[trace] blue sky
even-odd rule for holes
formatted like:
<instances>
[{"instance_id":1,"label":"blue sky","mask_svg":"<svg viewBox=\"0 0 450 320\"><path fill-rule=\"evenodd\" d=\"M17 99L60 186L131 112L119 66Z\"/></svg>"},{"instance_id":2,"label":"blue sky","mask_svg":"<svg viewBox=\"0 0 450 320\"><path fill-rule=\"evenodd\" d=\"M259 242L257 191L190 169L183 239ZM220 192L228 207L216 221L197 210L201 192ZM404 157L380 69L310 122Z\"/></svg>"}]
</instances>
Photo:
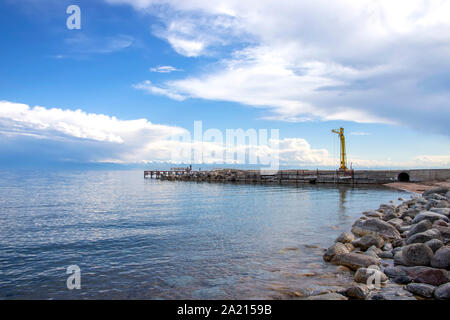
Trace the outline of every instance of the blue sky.
<instances>
[{"instance_id":1,"label":"blue sky","mask_svg":"<svg viewBox=\"0 0 450 320\"><path fill-rule=\"evenodd\" d=\"M333 167L336 162L338 140L329 130L343 126L347 134L348 158L356 168L450 167L450 39L449 4L437 1L379 1L336 1L325 5L319 1L222 1L214 4L205 0L99 0L89 1L21 0L17 1L1 0L0 5L0 35L2 46L0 54L0 164L4 167L26 159L38 162L103 163L109 162L126 164L170 161L167 141L171 135L193 130L194 120L202 120L204 128L231 129L279 129L282 164L292 167ZM66 8L73 3L81 8L81 30L68 30Z\"/></svg>"}]
</instances>

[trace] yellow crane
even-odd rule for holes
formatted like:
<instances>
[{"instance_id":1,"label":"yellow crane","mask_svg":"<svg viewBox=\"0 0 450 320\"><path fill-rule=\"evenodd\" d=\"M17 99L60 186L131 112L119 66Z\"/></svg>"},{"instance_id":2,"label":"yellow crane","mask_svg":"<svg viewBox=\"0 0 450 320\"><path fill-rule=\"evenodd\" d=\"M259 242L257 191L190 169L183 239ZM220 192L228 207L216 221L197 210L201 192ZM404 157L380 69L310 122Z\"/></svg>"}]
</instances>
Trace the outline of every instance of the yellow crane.
<instances>
[{"instance_id":1,"label":"yellow crane","mask_svg":"<svg viewBox=\"0 0 450 320\"><path fill-rule=\"evenodd\" d=\"M341 127L339 130L332 129L332 132L338 134L340 139L340 170L347 170L347 165L346 152L345 143L344 128Z\"/></svg>"}]
</instances>

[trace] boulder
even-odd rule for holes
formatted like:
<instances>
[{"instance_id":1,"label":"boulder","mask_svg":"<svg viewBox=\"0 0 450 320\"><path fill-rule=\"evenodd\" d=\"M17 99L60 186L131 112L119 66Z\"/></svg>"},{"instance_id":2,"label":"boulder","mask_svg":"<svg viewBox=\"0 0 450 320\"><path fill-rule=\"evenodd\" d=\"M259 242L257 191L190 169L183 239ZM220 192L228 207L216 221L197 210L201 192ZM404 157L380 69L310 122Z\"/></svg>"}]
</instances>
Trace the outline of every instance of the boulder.
<instances>
[{"instance_id":1,"label":"boulder","mask_svg":"<svg viewBox=\"0 0 450 320\"><path fill-rule=\"evenodd\" d=\"M406 262L404 260L402 251L401 250L394 253L394 265L406 265Z\"/></svg>"},{"instance_id":2,"label":"boulder","mask_svg":"<svg viewBox=\"0 0 450 320\"><path fill-rule=\"evenodd\" d=\"M392 219L398 218L397 214L391 211L383 215L382 220L386 221L386 222Z\"/></svg>"},{"instance_id":3,"label":"boulder","mask_svg":"<svg viewBox=\"0 0 450 320\"><path fill-rule=\"evenodd\" d=\"M433 227L435 226L448 227L449 225L448 223L443 220L440 219L433 222Z\"/></svg>"},{"instance_id":4,"label":"boulder","mask_svg":"<svg viewBox=\"0 0 450 320\"><path fill-rule=\"evenodd\" d=\"M450 269L450 248L448 245L437 250L431 260L431 266L435 268L446 269Z\"/></svg>"},{"instance_id":5,"label":"boulder","mask_svg":"<svg viewBox=\"0 0 450 320\"><path fill-rule=\"evenodd\" d=\"M450 282L447 283L442 285L435 289L434 294L434 295L436 299L450 299Z\"/></svg>"},{"instance_id":6,"label":"boulder","mask_svg":"<svg viewBox=\"0 0 450 320\"><path fill-rule=\"evenodd\" d=\"M388 278L384 273L378 270L370 268L359 268L356 272L354 278L355 282L369 284L367 283L370 277L372 279L377 279L381 282L385 282L389 279Z\"/></svg>"},{"instance_id":7,"label":"boulder","mask_svg":"<svg viewBox=\"0 0 450 320\"><path fill-rule=\"evenodd\" d=\"M426 197L432 195L434 193L440 194L444 195L449 191L448 188L444 187L434 187L422 193L422 197Z\"/></svg>"},{"instance_id":8,"label":"boulder","mask_svg":"<svg viewBox=\"0 0 450 320\"><path fill-rule=\"evenodd\" d=\"M394 256L392 252L388 251L384 251L380 253L379 252L378 257L379 257L383 259L393 259Z\"/></svg>"},{"instance_id":9,"label":"boulder","mask_svg":"<svg viewBox=\"0 0 450 320\"><path fill-rule=\"evenodd\" d=\"M414 224L408 232L407 234L408 236L409 237L415 234L424 232L432 228L432 223L428 220L422 220L422 221L416 224Z\"/></svg>"},{"instance_id":10,"label":"boulder","mask_svg":"<svg viewBox=\"0 0 450 320\"><path fill-rule=\"evenodd\" d=\"M362 237L369 234L373 234L381 236L385 239L392 240L399 239L401 238L400 234L395 227L386 222L379 219L373 218L365 220L359 220L354 223L351 230L353 234L357 235Z\"/></svg>"},{"instance_id":11,"label":"boulder","mask_svg":"<svg viewBox=\"0 0 450 320\"><path fill-rule=\"evenodd\" d=\"M348 300L348 298L338 293L328 293L324 294L313 296L308 297L307 300Z\"/></svg>"},{"instance_id":12,"label":"boulder","mask_svg":"<svg viewBox=\"0 0 450 320\"><path fill-rule=\"evenodd\" d=\"M372 246L377 246L375 247L380 248L384 245L384 241L382 237L375 234L368 234L352 242L353 245L362 249L362 250L366 250Z\"/></svg>"},{"instance_id":13,"label":"boulder","mask_svg":"<svg viewBox=\"0 0 450 320\"><path fill-rule=\"evenodd\" d=\"M341 254L335 255L331 261L331 263L338 265L342 265L348 267L353 270L356 270L360 268L366 268L372 265L379 265L380 261L373 257L367 255L356 253L345 253Z\"/></svg>"},{"instance_id":14,"label":"boulder","mask_svg":"<svg viewBox=\"0 0 450 320\"><path fill-rule=\"evenodd\" d=\"M441 219L447 222L449 221L447 217L446 216L435 212L427 211L423 211L419 213L412 221L413 224L418 223L421 221L425 220L429 220L431 223L437 220Z\"/></svg>"},{"instance_id":15,"label":"boulder","mask_svg":"<svg viewBox=\"0 0 450 320\"><path fill-rule=\"evenodd\" d=\"M407 216L408 217L412 219L413 219L418 215L420 211L417 209L413 209L411 208L405 211L401 214L400 218L404 220Z\"/></svg>"},{"instance_id":16,"label":"boulder","mask_svg":"<svg viewBox=\"0 0 450 320\"><path fill-rule=\"evenodd\" d=\"M373 295L373 297L372 295L370 299L373 300L387 300L385 296L386 295L384 295L381 293L377 293Z\"/></svg>"},{"instance_id":17,"label":"boulder","mask_svg":"<svg viewBox=\"0 0 450 320\"><path fill-rule=\"evenodd\" d=\"M431 248L433 252L435 252L443 246L443 242L441 240L435 239L433 239L428 241L424 244Z\"/></svg>"},{"instance_id":18,"label":"boulder","mask_svg":"<svg viewBox=\"0 0 450 320\"><path fill-rule=\"evenodd\" d=\"M435 229L439 230L441 234L443 242L445 243L449 238L450 240L450 227L446 227L437 225L435 225L434 228Z\"/></svg>"},{"instance_id":19,"label":"boulder","mask_svg":"<svg viewBox=\"0 0 450 320\"><path fill-rule=\"evenodd\" d=\"M426 266L430 265L431 259L433 256L433 251L429 247L422 243L416 243L405 246L401 251L402 255L402 260L406 266Z\"/></svg>"},{"instance_id":20,"label":"boulder","mask_svg":"<svg viewBox=\"0 0 450 320\"><path fill-rule=\"evenodd\" d=\"M380 218L384 215L380 212L376 211L366 211L368 212L363 212L364 215L368 217L375 218Z\"/></svg>"},{"instance_id":21,"label":"boulder","mask_svg":"<svg viewBox=\"0 0 450 320\"><path fill-rule=\"evenodd\" d=\"M414 282L426 283L435 286L439 286L448 282L449 280L449 276L447 271L443 269L439 269L430 267L418 266L414 267L410 267L398 266L401 270L405 271L407 276L411 277Z\"/></svg>"},{"instance_id":22,"label":"boulder","mask_svg":"<svg viewBox=\"0 0 450 320\"><path fill-rule=\"evenodd\" d=\"M441 234L439 230L437 229L430 229L426 231L425 232L417 233L409 237L406 242L407 244L420 243L424 243L430 240L435 239L442 240Z\"/></svg>"},{"instance_id":23,"label":"boulder","mask_svg":"<svg viewBox=\"0 0 450 320\"><path fill-rule=\"evenodd\" d=\"M394 248L403 247L405 244L406 246L406 243L404 239L396 239L398 240L394 240L392 243L392 244Z\"/></svg>"},{"instance_id":24,"label":"boulder","mask_svg":"<svg viewBox=\"0 0 450 320\"><path fill-rule=\"evenodd\" d=\"M392 279L392 281L398 284L407 284L412 282L413 280L412 278L406 275L402 275L404 276L399 276Z\"/></svg>"},{"instance_id":25,"label":"boulder","mask_svg":"<svg viewBox=\"0 0 450 320\"><path fill-rule=\"evenodd\" d=\"M415 295L417 295L423 297L429 298L433 297L435 289L435 286L429 285L430 284L416 283L411 283L406 286L406 290L407 290Z\"/></svg>"},{"instance_id":26,"label":"boulder","mask_svg":"<svg viewBox=\"0 0 450 320\"><path fill-rule=\"evenodd\" d=\"M336 240L336 242L339 242L344 244L346 243L350 243L355 240L355 236L352 234L348 232L344 232L339 235L339 236Z\"/></svg>"},{"instance_id":27,"label":"boulder","mask_svg":"<svg viewBox=\"0 0 450 320\"><path fill-rule=\"evenodd\" d=\"M383 272L390 278L395 278L400 276L404 276L407 275L406 271L402 270L401 268L395 267L388 267L383 270Z\"/></svg>"},{"instance_id":28,"label":"boulder","mask_svg":"<svg viewBox=\"0 0 450 320\"><path fill-rule=\"evenodd\" d=\"M348 297L353 299L364 300L368 298L370 294L370 289L364 284L357 284L348 288L344 291L344 295Z\"/></svg>"},{"instance_id":29,"label":"boulder","mask_svg":"<svg viewBox=\"0 0 450 320\"><path fill-rule=\"evenodd\" d=\"M448 191L445 196L449 199L450 199L450 191Z\"/></svg>"},{"instance_id":30,"label":"boulder","mask_svg":"<svg viewBox=\"0 0 450 320\"><path fill-rule=\"evenodd\" d=\"M398 218L393 218L395 219L392 219L388 221L387 222L393 226L398 230L400 230L403 225L404 221L402 219Z\"/></svg>"},{"instance_id":31,"label":"boulder","mask_svg":"<svg viewBox=\"0 0 450 320\"><path fill-rule=\"evenodd\" d=\"M392 251L393 249L393 247L391 243L387 242L386 242L383 247L383 251Z\"/></svg>"},{"instance_id":32,"label":"boulder","mask_svg":"<svg viewBox=\"0 0 450 320\"><path fill-rule=\"evenodd\" d=\"M446 200L431 200L432 202L432 206L435 208L448 208L450 207L450 203Z\"/></svg>"},{"instance_id":33,"label":"boulder","mask_svg":"<svg viewBox=\"0 0 450 320\"><path fill-rule=\"evenodd\" d=\"M344 243L337 242L330 247L329 247L323 256L323 259L327 262L331 261L335 255L348 253L350 252L346 245L342 244Z\"/></svg>"},{"instance_id":34,"label":"boulder","mask_svg":"<svg viewBox=\"0 0 450 320\"><path fill-rule=\"evenodd\" d=\"M450 208L431 208L430 211L433 212L444 215L448 217L450 216Z\"/></svg>"},{"instance_id":35,"label":"boulder","mask_svg":"<svg viewBox=\"0 0 450 320\"><path fill-rule=\"evenodd\" d=\"M413 219L414 218L412 218L408 216L407 216L403 218L404 223L406 224L410 224Z\"/></svg>"}]
</instances>

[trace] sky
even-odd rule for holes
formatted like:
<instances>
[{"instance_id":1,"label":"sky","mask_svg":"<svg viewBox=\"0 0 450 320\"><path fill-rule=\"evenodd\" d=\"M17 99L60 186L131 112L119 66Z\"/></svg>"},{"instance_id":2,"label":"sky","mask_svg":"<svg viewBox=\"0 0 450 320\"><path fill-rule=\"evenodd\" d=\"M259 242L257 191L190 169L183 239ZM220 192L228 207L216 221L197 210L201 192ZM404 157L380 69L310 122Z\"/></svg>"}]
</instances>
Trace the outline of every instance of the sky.
<instances>
[{"instance_id":1,"label":"sky","mask_svg":"<svg viewBox=\"0 0 450 320\"><path fill-rule=\"evenodd\" d=\"M193 135L194 121L202 121L203 130L213 129L225 133L227 129L264 130L278 129L277 143L280 165L292 168L338 168L339 140L330 130L345 127L348 160L354 168L450 168L450 1L354 1L192 0L99 0L81 1L49 0L0 0L0 167L40 164L94 164L145 165L173 163L173 150L190 143L177 141L172 137ZM65 12L71 4L80 7L80 29L69 29L66 23L72 12ZM227 148L209 140L202 147L208 155L226 152ZM260 152L273 152L273 146L252 145L249 140L248 146ZM203 162L221 164L217 157L205 157Z\"/></svg>"}]
</instances>

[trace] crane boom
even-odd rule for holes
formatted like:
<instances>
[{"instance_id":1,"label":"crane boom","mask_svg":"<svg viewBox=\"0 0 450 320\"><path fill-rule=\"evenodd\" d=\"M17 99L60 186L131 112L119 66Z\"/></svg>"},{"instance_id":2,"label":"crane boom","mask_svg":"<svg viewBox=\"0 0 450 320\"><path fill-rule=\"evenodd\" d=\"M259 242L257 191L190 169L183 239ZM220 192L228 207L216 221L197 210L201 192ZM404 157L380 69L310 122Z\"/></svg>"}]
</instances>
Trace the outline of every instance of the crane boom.
<instances>
[{"instance_id":1,"label":"crane boom","mask_svg":"<svg viewBox=\"0 0 450 320\"><path fill-rule=\"evenodd\" d=\"M341 127L339 130L332 129L332 132L338 134L340 138L340 170L347 170L347 166L346 151L345 143L344 128Z\"/></svg>"}]
</instances>

